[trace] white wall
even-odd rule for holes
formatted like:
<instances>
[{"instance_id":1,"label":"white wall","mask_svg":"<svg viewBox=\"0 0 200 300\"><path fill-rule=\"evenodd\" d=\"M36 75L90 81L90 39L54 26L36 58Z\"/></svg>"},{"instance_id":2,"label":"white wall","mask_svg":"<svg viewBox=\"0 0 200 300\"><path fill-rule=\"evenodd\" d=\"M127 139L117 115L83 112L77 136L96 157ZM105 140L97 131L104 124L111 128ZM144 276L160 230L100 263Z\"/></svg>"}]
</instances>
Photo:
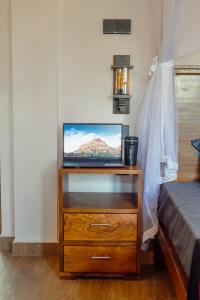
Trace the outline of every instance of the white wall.
<instances>
[{"instance_id":1,"label":"white wall","mask_svg":"<svg viewBox=\"0 0 200 300\"><path fill-rule=\"evenodd\" d=\"M13 200L13 175L12 147L13 149L12 140L12 108L11 85L11 47L10 24L10 0L1 0L0 3L0 71L0 139L0 158L1 198L2 220L2 236L13 236L14 234Z\"/></svg>"},{"instance_id":2,"label":"white wall","mask_svg":"<svg viewBox=\"0 0 200 300\"><path fill-rule=\"evenodd\" d=\"M14 194L15 216L15 241L25 241L48 242L57 240L56 203L57 196L56 187L57 145L57 1L53 0L12 0L12 25L13 93L14 135Z\"/></svg>"},{"instance_id":3,"label":"white wall","mask_svg":"<svg viewBox=\"0 0 200 300\"><path fill-rule=\"evenodd\" d=\"M134 108L139 95L144 87L144 82L147 77L148 72L152 59L152 13L150 1L142 0L103 0L99 1L89 0L60 0L59 19L59 47L60 51L59 55L60 87L60 120L72 122L123 122L133 123L133 115L112 115L112 72L111 67L114 54L131 54L131 61L135 66L133 73L131 109L134 113ZM102 22L104 18L132 18L132 35L102 35Z\"/></svg>"},{"instance_id":4,"label":"white wall","mask_svg":"<svg viewBox=\"0 0 200 300\"><path fill-rule=\"evenodd\" d=\"M144 89L144 85L153 56L152 31L152 5L151 1L141 0L103 0L99 1L89 0L60 0L59 15L59 107L60 135L63 131L61 126L63 122L111 122L122 123L131 125L130 132L132 134L134 119L134 114L142 93ZM135 67L132 73L132 84L131 113L128 115L120 115L112 114L112 101L113 73L111 69L113 62L113 54L127 54L131 55L131 62ZM110 191L127 189L127 185L120 185L120 179L107 176L81 176L73 175L70 179L69 189L73 191L82 190L87 190ZM132 18L132 35L103 35L102 23L104 18Z\"/></svg>"},{"instance_id":5,"label":"white wall","mask_svg":"<svg viewBox=\"0 0 200 300\"><path fill-rule=\"evenodd\" d=\"M14 139L14 185L15 239L22 242L35 241L49 242L57 239L56 207L57 197L56 191L57 187L56 171L57 155L57 127L59 123L59 158L61 158L61 139L62 131L61 127L62 122L120 122L131 125L131 133L133 127L135 108L144 89L146 79L153 55L152 34L152 12L151 1L141 0L100 0L11 0L12 46L12 86ZM110 67L114 54L131 54L131 63L135 65L133 73L131 109L131 115L112 115L112 71ZM86 177L82 178L74 176L70 181L70 190L78 190L81 183L81 190L88 190L92 184L93 190L102 191L102 185L105 190L121 190L121 182L117 176L113 179L102 177ZM102 35L102 22L103 18L132 18L132 35ZM8 71L8 78L4 78L7 87L5 91L6 97L10 99L11 78ZM10 58L8 57L5 64L6 70L10 71ZM9 123L11 109L5 108L9 115L3 125ZM128 182L123 178L125 188L129 187ZM10 139L4 149L9 149ZM9 29L8 23L5 30ZM10 181L5 177L6 182Z\"/></svg>"},{"instance_id":6,"label":"white wall","mask_svg":"<svg viewBox=\"0 0 200 300\"><path fill-rule=\"evenodd\" d=\"M11 236L15 233L16 241L29 242L27 241L46 242L55 241L57 237L57 225L56 221L57 203L57 182L56 175L57 153L57 128L59 135L58 155L61 160L61 140L62 132L61 123L66 122L120 122L131 125L131 135L134 121L135 108L139 104L153 55L152 32L152 1L140 0L83 0L0 0L0 7L0 123L1 194L3 235ZM131 54L131 63L135 65L133 72L131 110L131 115L112 115L112 74L111 67L113 54ZM119 191L130 187L128 182L125 178L121 180L117 177L91 176L75 176L70 177L70 190L76 190ZM132 18L132 35L102 35L102 22L103 18ZM175 62L179 64L199 64L199 53ZM14 183L13 180L13 149L14 151ZM12 127L14 122L14 138ZM14 185L14 201L13 198L13 183Z\"/></svg>"},{"instance_id":7,"label":"white wall","mask_svg":"<svg viewBox=\"0 0 200 300\"><path fill-rule=\"evenodd\" d=\"M200 65L200 52L196 52L188 56L183 57L177 60L176 59L176 63L175 61L176 65Z\"/></svg>"}]
</instances>

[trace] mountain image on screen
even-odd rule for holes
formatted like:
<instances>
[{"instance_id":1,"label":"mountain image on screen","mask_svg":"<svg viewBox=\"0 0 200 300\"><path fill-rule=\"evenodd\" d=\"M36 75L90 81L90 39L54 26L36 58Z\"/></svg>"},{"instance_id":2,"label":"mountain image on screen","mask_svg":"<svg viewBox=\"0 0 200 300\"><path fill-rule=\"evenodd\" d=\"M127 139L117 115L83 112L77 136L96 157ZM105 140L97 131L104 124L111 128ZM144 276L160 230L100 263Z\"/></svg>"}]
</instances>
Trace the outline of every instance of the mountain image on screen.
<instances>
[{"instance_id":1,"label":"mountain image on screen","mask_svg":"<svg viewBox=\"0 0 200 300\"><path fill-rule=\"evenodd\" d=\"M102 157L119 157L121 152L121 147L120 145L116 147L110 147L106 142L99 138L94 138L89 142L82 145L75 151L67 154L68 157L81 157L79 156L86 157L97 157L95 156Z\"/></svg>"},{"instance_id":2,"label":"mountain image on screen","mask_svg":"<svg viewBox=\"0 0 200 300\"><path fill-rule=\"evenodd\" d=\"M90 124L64 124L64 157L67 158L117 158L117 159L121 157L121 125L108 125L100 124L102 125Z\"/></svg>"}]
</instances>

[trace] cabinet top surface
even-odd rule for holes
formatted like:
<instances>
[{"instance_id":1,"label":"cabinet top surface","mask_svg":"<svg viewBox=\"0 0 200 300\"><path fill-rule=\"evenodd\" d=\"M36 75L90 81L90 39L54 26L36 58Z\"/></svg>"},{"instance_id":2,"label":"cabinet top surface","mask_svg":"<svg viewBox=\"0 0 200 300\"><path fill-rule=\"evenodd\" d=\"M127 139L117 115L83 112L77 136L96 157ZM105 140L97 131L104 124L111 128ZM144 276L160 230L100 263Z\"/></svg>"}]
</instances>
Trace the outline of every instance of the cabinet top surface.
<instances>
[{"instance_id":1,"label":"cabinet top surface","mask_svg":"<svg viewBox=\"0 0 200 300\"><path fill-rule=\"evenodd\" d=\"M59 174L63 175L64 174L76 173L79 174L118 174L137 175L142 174L142 171L138 164L135 166L127 166L116 168L64 168L60 167L59 170Z\"/></svg>"}]
</instances>

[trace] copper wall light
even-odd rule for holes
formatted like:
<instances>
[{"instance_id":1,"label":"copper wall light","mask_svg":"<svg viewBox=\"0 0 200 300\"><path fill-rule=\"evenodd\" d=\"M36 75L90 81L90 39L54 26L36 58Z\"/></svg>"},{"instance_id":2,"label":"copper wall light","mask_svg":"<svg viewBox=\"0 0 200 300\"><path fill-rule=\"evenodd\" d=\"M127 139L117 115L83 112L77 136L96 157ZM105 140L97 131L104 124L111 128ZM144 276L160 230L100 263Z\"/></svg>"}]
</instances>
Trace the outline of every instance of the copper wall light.
<instances>
[{"instance_id":1,"label":"copper wall light","mask_svg":"<svg viewBox=\"0 0 200 300\"><path fill-rule=\"evenodd\" d=\"M113 58L113 64L111 67L113 70L113 113L116 114L129 114L130 110L130 100L131 96L130 91L130 74L131 70L134 66L130 65L130 55L114 55Z\"/></svg>"}]
</instances>

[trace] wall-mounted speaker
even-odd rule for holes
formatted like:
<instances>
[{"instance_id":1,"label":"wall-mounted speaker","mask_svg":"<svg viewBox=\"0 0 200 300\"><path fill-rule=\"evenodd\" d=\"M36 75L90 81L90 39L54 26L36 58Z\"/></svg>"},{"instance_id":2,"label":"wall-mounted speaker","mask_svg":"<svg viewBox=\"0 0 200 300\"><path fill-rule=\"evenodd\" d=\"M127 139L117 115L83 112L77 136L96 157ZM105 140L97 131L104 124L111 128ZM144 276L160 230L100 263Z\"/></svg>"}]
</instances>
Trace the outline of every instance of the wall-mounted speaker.
<instances>
[{"instance_id":1,"label":"wall-mounted speaker","mask_svg":"<svg viewBox=\"0 0 200 300\"><path fill-rule=\"evenodd\" d=\"M103 22L103 33L106 34L131 34L131 19L104 19Z\"/></svg>"}]
</instances>

